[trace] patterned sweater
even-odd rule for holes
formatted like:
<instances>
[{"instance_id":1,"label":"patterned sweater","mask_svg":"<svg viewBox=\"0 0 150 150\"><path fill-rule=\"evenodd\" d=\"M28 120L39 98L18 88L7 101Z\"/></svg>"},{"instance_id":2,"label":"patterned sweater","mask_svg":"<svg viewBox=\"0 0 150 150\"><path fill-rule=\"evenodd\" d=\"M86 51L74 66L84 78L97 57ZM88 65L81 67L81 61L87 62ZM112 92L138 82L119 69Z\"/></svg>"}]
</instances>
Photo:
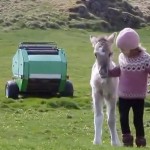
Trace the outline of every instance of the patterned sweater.
<instances>
[{"instance_id":1,"label":"patterned sweater","mask_svg":"<svg viewBox=\"0 0 150 150\"><path fill-rule=\"evenodd\" d=\"M139 56L131 58L126 57L122 52L119 56L119 66L109 71L109 76L112 77L119 77L119 83L118 96L124 98L130 99L135 98L144 98L146 97L147 89L147 81L148 75L150 72L150 56L146 51L142 51Z\"/></svg>"}]
</instances>

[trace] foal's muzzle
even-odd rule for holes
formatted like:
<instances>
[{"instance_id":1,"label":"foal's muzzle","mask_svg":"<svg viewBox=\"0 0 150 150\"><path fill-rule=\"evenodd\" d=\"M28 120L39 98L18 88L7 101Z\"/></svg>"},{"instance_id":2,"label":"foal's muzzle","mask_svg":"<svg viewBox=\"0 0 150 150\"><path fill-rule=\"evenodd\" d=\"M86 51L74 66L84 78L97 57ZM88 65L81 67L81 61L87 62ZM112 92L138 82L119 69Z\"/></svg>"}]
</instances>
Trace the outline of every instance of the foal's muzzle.
<instances>
[{"instance_id":1,"label":"foal's muzzle","mask_svg":"<svg viewBox=\"0 0 150 150\"><path fill-rule=\"evenodd\" d=\"M108 76L108 69L106 68L101 67L99 71L99 73L102 79L103 78L107 78Z\"/></svg>"}]
</instances>

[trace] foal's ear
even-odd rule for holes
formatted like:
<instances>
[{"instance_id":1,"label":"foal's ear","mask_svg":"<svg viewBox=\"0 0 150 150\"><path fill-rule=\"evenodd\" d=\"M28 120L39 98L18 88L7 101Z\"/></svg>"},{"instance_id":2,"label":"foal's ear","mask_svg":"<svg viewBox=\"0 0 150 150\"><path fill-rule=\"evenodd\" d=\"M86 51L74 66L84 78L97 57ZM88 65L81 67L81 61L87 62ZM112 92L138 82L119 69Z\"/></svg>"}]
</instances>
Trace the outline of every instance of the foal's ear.
<instances>
[{"instance_id":1,"label":"foal's ear","mask_svg":"<svg viewBox=\"0 0 150 150\"><path fill-rule=\"evenodd\" d=\"M114 41L117 33L116 32L112 33L108 38L108 41L112 44Z\"/></svg>"},{"instance_id":2,"label":"foal's ear","mask_svg":"<svg viewBox=\"0 0 150 150\"><path fill-rule=\"evenodd\" d=\"M93 36L90 35L90 40L92 44L93 48L97 42L97 38Z\"/></svg>"}]
</instances>

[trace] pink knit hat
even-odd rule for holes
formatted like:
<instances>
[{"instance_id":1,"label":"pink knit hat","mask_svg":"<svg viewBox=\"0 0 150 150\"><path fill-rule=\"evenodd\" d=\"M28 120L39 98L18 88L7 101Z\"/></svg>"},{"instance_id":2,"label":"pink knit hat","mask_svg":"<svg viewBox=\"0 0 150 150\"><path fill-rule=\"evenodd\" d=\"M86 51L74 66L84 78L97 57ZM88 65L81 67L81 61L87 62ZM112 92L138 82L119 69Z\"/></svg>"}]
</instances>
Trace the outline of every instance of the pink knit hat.
<instances>
[{"instance_id":1,"label":"pink knit hat","mask_svg":"<svg viewBox=\"0 0 150 150\"><path fill-rule=\"evenodd\" d=\"M121 49L122 50L132 50L138 47L139 46L140 38L137 32L134 30L130 28L123 28L125 29L121 30L116 39L116 43L117 47Z\"/></svg>"}]
</instances>

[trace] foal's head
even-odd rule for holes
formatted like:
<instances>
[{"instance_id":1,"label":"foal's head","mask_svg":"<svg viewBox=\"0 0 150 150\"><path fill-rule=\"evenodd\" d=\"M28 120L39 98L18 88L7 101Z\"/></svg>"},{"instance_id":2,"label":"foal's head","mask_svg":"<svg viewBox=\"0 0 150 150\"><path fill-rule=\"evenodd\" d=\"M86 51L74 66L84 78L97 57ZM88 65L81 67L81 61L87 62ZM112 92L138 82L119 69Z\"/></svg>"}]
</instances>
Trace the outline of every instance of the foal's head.
<instances>
[{"instance_id":1,"label":"foal's head","mask_svg":"<svg viewBox=\"0 0 150 150\"><path fill-rule=\"evenodd\" d=\"M108 71L110 64L110 58L113 52L112 51L111 47L114 41L115 37L116 34L114 33L112 34L111 35L107 37L103 36L105 37L98 37L90 36L90 40L92 44L92 45L94 48L94 53L97 61L98 67L99 72L102 78L106 78L108 75Z\"/></svg>"}]
</instances>

